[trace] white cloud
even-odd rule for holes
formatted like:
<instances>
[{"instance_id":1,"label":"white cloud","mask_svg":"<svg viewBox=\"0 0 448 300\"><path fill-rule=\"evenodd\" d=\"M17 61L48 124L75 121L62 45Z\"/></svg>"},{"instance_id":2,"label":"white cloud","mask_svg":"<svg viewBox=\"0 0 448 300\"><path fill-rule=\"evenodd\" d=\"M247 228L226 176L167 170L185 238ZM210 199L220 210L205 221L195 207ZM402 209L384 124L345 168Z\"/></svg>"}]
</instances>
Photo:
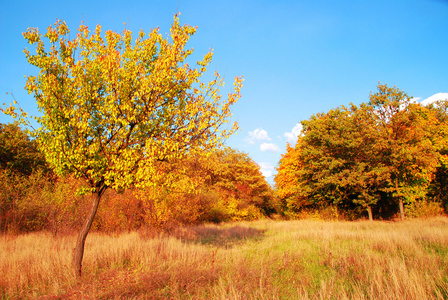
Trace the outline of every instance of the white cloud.
<instances>
[{"instance_id":1,"label":"white cloud","mask_svg":"<svg viewBox=\"0 0 448 300\"><path fill-rule=\"evenodd\" d=\"M259 164L260 166L260 170L263 176L267 178L272 176L273 173L275 169L273 165L272 167L272 164L267 162L263 162Z\"/></svg>"},{"instance_id":2,"label":"white cloud","mask_svg":"<svg viewBox=\"0 0 448 300\"><path fill-rule=\"evenodd\" d=\"M261 128L258 128L253 131L251 131L249 132L249 136L247 139L247 141L251 144L255 144L256 142L260 142L269 141L272 139L268 136L268 132Z\"/></svg>"},{"instance_id":3,"label":"white cloud","mask_svg":"<svg viewBox=\"0 0 448 300\"><path fill-rule=\"evenodd\" d=\"M261 151L274 152L279 152L281 151L279 147L275 144L271 143L263 143L260 145L260 149Z\"/></svg>"},{"instance_id":4,"label":"white cloud","mask_svg":"<svg viewBox=\"0 0 448 300\"><path fill-rule=\"evenodd\" d=\"M424 100L419 103L422 105L428 105L439 100L448 100L448 93L437 93Z\"/></svg>"},{"instance_id":5,"label":"white cloud","mask_svg":"<svg viewBox=\"0 0 448 300\"><path fill-rule=\"evenodd\" d=\"M297 139L298 136L302 134L302 130L303 128L302 124L298 123L297 123L291 131L292 132L288 132L284 133L284 135L287 139L289 143L293 145L296 143Z\"/></svg>"},{"instance_id":6,"label":"white cloud","mask_svg":"<svg viewBox=\"0 0 448 300\"><path fill-rule=\"evenodd\" d=\"M249 131L249 137L248 139L249 143L254 144L257 142L259 142L270 141L271 139L269 136L267 131L261 128L258 128L253 131Z\"/></svg>"}]
</instances>

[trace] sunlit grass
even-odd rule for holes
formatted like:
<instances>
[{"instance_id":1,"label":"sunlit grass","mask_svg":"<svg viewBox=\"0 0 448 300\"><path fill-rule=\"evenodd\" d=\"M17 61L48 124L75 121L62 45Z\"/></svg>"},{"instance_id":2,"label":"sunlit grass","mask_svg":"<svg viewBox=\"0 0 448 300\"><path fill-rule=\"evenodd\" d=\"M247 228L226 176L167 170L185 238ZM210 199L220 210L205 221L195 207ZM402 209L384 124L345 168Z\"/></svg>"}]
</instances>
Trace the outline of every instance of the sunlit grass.
<instances>
[{"instance_id":1,"label":"sunlit grass","mask_svg":"<svg viewBox=\"0 0 448 300\"><path fill-rule=\"evenodd\" d=\"M42 232L14 237L0 236L0 294L2 299L33 299L39 297L57 299L278 299L448 299L448 218L441 217L427 220L411 220L403 222L335 222L313 221L263 221L182 228L168 235L154 237L141 232L125 233L113 236L96 233L90 234L87 240L83 266L83 279L77 280L73 275L70 266L74 237L55 238Z\"/></svg>"}]
</instances>

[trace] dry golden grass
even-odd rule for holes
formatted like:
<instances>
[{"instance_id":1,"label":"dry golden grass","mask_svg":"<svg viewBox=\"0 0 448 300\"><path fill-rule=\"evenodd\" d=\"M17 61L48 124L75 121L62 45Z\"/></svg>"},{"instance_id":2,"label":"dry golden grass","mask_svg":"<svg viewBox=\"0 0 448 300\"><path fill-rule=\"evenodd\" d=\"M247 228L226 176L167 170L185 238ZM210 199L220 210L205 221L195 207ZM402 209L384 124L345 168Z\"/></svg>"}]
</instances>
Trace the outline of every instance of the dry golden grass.
<instances>
[{"instance_id":1,"label":"dry golden grass","mask_svg":"<svg viewBox=\"0 0 448 300\"><path fill-rule=\"evenodd\" d=\"M70 263L74 237L55 238L42 232L14 237L0 236L0 299L142 299L448 299L448 218L441 217L432 219L397 222L263 221L182 228L168 236L150 237L143 233L132 232L113 236L95 233L90 234L87 241L83 267L83 279L77 280L72 274Z\"/></svg>"}]
</instances>

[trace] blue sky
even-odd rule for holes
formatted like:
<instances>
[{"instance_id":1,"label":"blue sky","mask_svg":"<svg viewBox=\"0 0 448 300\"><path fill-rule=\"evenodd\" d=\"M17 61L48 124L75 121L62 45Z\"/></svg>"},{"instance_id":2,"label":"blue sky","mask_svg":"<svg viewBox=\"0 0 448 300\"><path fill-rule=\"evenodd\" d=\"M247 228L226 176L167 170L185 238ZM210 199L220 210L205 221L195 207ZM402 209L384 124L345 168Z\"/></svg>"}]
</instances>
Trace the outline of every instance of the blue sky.
<instances>
[{"instance_id":1,"label":"blue sky","mask_svg":"<svg viewBox=\"0 0 448 300\"><path fill-rule=\"evenodd\" d=\"M293 130L300 121L307 119L313 114L351 103L357 104L368 101L369 93L375 92L378 82L396 86L420 100L427 99L435 94L448 92L448 1L432 0L322 1L318 0L296 1L193 0L95 1L14 1L0 0L0 103L12 102L11 92L26 111L37 114L35 100L24 91L25 75L36 74L37 70L28 65L22 51L27 46L21 34L30 26L43 30L57 19L65 20L73 32L83 22L90 27L101 24L104 28L121 32L125 26L135 32L142 29L146 32L155 27L160 27L161 34L167 33L175 12L181 11L180 22L199 27L188 45L194 48L194 58L199 58L213 47L215 54L209 69L212 73L216 70L225 76L228 88L236 75L243 75L245 79L241 100L233 107L234 118L239 124L241 130L227 141L228 145L247 153L260 165L266 175L274 174L281 154L285 152L286 140L298 132ZM9 118L0 114L0 122L10 122Z\"/></svg>"}]
</instances>

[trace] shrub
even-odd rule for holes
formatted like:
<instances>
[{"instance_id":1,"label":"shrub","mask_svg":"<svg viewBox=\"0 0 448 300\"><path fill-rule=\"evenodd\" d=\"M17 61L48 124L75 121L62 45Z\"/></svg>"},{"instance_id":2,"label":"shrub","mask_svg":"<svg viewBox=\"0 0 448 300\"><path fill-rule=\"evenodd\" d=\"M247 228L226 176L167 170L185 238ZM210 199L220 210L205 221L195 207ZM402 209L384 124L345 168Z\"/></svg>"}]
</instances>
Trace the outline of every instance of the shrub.
<instances>
[{"instance_id":1,"label":"shrub","mask_svg":"<svg viewBox=\"0 0 448 300\"><path fill-rule=\"evenodd\" d=\"M437 202L425 200L421 200L423 201L416 201L411 203L407 205L405 211L406 217L411 218L427 218L431 217L440 216L444 214L444 210L441 204Z\"/></svg>"}]
</instances>

